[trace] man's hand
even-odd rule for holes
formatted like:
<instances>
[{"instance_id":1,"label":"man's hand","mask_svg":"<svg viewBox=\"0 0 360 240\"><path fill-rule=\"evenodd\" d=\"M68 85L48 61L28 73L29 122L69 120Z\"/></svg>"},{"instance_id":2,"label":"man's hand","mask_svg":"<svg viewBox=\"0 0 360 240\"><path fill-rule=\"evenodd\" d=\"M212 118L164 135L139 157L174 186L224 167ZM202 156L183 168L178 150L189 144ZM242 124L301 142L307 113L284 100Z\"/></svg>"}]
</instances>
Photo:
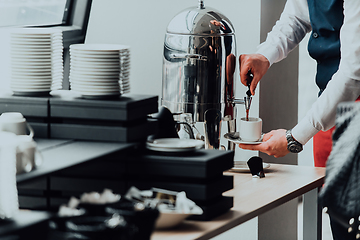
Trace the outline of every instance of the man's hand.
<instances>
[{"instance_id":1,"label":"man's hand","mask_svg":"<svg viewBox=\"0 0 360 240\"><path fill-rule=\"evenodd\" d=\"M240 70L240 78L242 83L246 86L247 86L247 82L249 77L248 75L248 71L251 70L252 75L253 73L253 78L250 87L251 94L253 95L255 94L255 90L258 83L265 74L270 66L270 64L267 58L260 54L243 54L239 56Z\"/></svg>"},{"instance_id":2,"label":"man's hand","mask_svg":"<svg viewBox=\"0 0 360 240\"><path fill-rule=\"evenodd\" d=\"M243 149L250 150L260 151L277 158L282 157L289 153L289 150L287 149L286 130L284 129L278 129L265 134L263 137L263 143L257 145L253 144L247 145L249 144L239 144L239 147Z\"/></svg>"}]
</instances>

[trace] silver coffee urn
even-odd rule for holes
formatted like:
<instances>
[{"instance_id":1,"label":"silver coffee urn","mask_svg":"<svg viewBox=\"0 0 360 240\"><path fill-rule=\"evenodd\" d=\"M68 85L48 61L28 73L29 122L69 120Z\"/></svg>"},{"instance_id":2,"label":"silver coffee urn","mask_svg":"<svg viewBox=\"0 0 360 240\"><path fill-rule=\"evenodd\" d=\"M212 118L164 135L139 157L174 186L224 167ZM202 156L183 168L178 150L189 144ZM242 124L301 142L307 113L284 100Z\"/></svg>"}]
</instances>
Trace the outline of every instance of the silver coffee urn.
<instances>
[{"instance_id":1,"label":"silver coffee urn","mask_svg":"<svg viewBox=\"0 0 360 240\"><path fill-rule=\"evenodd\" d=\"M236 116L236 104L244 101L235 99L235 85L237 74L235 72L237 59L236 54L236 40L233 26L228 18L214 9L205 6L203 1L199 1L198 6L185 9L174 17L168 25L164 42L162 92L161 104L166 107L173 113L176 120L184 122L196 130L195 123L203 123L204 131L205 149L220 149L221 121L227 121L228 132L236 132L235 120ZM233 151L234 145L229 142L228 149ZM197 136L195 130L195 134L190 134L192 138Z\"/></svg>"}]
</instances>

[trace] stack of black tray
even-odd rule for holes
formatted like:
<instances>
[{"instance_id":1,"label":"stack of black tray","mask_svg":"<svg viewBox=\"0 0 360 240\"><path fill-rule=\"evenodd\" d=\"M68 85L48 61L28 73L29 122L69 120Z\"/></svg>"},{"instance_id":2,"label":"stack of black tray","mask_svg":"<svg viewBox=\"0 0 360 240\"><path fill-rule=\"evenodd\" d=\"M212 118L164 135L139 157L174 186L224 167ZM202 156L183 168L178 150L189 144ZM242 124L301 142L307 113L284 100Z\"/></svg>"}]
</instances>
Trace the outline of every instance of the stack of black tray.
<instances>
[{"instance_id":1,"label":"stack of black tray","mask_svg":"<svg viewBox=\"0 0 360 240\"><path fill-rule=\"evenodd\" d=\"M149 189L153 187L180 192L185 191L188 198L195 202L199 206L203 209L204 213L201 215L193 215L189 219L198 220L209 220L226 212L233 206L233 197L222 196L223 192L233 189L233 176L225 176L223 172L233 167L233 163L234 151L205 150L203 149L191 153L171 155L150 151L146 151L142 154L138 154L128 158L127 163L127 188L134 186L142 190Z\"/></svg>"},{"instance_id":2,"label":"stack of black tray","mask_svg":"<svg viewBox=\"0 0 360 240\"><path fill-rule=\"evenodd\" d=\"M84 99L70 91L65 90L56 92L50 96L34 97L14 96L10 94L6 94L0 95L0 113L7 112L19 112L23 114L27 121L34 130L36 138L42 138L72 139L85 140L104 141L119 142L136 142L146 140L147 136L157 133L157 121L147 119L147 115L158 112L158 96L143 95L125 94L115 99Z\"/></svg>"},{"instance_id":3,"label":"stack of black tray","mask_svg":"<svg viewBox=\"0 0 360 240\"><path fill-rule=\"evenodd\" d=\"M50 130L51 138L66 139L92 140L99 141L126 142L132 142L146 140L147 136L153 134L157 131L157 122L148 120L147 115L158 112L158 96L153 96L126 94L116 99L103 100L89 99L85 99L76 96L72 96L67 93L63 94L59 93L50 98L50 120L51 118Z\"/></svg>"}]
</instances>

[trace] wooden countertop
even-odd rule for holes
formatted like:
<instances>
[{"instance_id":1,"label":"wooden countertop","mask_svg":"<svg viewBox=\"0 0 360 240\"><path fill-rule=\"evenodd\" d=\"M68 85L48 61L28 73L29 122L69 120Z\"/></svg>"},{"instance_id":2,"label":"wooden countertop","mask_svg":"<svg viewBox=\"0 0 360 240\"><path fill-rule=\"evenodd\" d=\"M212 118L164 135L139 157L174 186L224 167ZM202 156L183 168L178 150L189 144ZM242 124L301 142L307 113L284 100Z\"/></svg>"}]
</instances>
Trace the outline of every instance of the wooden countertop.
<instances>
[{"instance_id":1,"label":"wooden countertop","mask_svg":"<svg viewBox=\"0 0 360 240\"><path fill-rule=\"evenodd\" d=\"M261 179L254 178L248 173L240 173L226 172L227 175L234 175L234 188L223 195L234 197L234 207L228 212L210 221L186 221L174 229L155 231L152 235L151 240L166 240L209 239L226 231L286 202L304 194L316 188L321 187L324 181L325 172L325 168L319 168L299 166L287 165L271 164L270 168L265 170L266 177Z\"/></svg>"}]
</instances>

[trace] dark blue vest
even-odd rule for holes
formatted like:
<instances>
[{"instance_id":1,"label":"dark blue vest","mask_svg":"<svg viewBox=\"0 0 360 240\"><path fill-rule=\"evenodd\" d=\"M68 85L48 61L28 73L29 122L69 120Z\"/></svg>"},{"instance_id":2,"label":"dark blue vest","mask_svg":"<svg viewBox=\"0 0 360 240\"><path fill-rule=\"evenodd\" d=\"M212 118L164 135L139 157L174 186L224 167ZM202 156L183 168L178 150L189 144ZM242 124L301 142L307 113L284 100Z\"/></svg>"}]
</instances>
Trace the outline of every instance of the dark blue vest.
<instances>
[{"instance_id":1,"label":"dark blue vest","mask_svg":"<svg viewBox=\"0 0 360 240\"><path fill-rule=\"evenodd\" d=\"M317 61L316 83L320 90L320 94L325 88L334 73L338 70L340 59L340 38L339 40L340 29L343 23L344 16L343 15L343 0L307 0L309 8L309 12L312 29L312 33L308 45L308 51L311 57Z\"/></svg>"}]
</instances>

